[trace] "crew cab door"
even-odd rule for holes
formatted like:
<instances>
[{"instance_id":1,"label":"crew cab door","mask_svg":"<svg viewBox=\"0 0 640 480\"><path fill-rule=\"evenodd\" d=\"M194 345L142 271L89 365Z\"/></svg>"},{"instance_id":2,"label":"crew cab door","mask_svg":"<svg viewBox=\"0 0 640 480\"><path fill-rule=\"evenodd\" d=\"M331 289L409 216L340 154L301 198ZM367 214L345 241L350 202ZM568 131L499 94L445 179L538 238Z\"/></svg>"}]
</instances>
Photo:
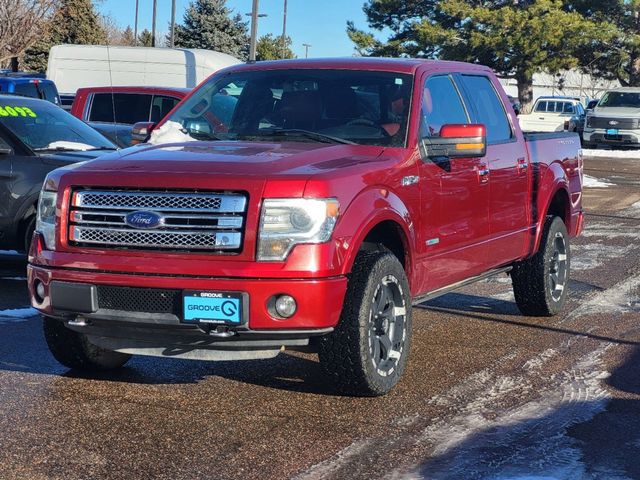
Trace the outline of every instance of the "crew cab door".
<instances>
[{"instance_id":1,"label":"crew cab door","mask_svg":"<svg viewBox=\"0 0 640 480\"><path fill-rule=\"evenodd\" d=\"M487 166L484 158L471 158L425 157L424 152L420 168L421 208L421 223L420 227L422 254L421 268L424 274L420 290L424 292L440 288L480 273L486 269L487 251L486 241L489 235L489 190L485 172ZM470 124L470 116L451 75L435 74L425 79L423 86L420 125L420 138L439 136L441 128L447 124Z\"/></svg>"},{"instance_id":2,"label":"crew cab door","mask_svg":"<svg viewBox=\"0 0 640 480\"><path fill-rule=\"evenodd\" d=\"M473 123L485 124L487 134L487 150L485 162L489 171L486 179L489 195L489 223L488 268L497 267L511 262L521 256L525 250L528 239L530 208L531 204L529 182L529 160L523 139L518 140L514 126L507 115L504 102L492 80L487 76L479 74L467 75L463 74L456 77L465 92L466 102L471 112Z\"/></svg>"}]
</instances>

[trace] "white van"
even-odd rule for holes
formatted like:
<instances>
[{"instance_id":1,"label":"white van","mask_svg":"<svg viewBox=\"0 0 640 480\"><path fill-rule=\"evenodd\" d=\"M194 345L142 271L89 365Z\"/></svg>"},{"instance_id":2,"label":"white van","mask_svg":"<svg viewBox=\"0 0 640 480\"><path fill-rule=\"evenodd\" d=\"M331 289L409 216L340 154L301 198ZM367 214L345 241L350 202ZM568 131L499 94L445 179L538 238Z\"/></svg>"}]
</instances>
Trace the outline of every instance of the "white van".
<instances>
[{"instance_id":1,"label":"white van","mask_svg":"<svg viewBox=\"0 0 640 480\"><path fill-rule=\"evenodd\" d=\"M223 53L199 49L180 49L137 47L78 45L59 45L51 48L48 61L47 78L53 80L61 94L75 95L77 88L107 86L154 86L192 88L216 71L228 66L242 63L236 58Z\"/></svg>"}]
</instances>

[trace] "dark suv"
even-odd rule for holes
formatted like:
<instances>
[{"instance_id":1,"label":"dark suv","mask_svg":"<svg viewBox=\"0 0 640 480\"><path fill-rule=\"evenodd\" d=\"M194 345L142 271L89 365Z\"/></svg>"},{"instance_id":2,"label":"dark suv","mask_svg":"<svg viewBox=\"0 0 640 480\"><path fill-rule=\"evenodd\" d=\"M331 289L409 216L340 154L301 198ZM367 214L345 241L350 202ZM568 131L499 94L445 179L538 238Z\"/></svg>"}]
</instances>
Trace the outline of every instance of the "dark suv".
<instances>
[{"instance_id":1,"label":"dark suv","mask_svg":"<svg viewBox=\"0 0 640 480\"><path fill-rule=\"evenodd\" d=\"M102 154L116 149L115 145L84 123L55 105L42 100L10 95L0 95L0 248L23 250L28 249L35 223L35 216L39 193L46 175L56 168L77 162L90 160Z\"/></svg>"}]
</instances>

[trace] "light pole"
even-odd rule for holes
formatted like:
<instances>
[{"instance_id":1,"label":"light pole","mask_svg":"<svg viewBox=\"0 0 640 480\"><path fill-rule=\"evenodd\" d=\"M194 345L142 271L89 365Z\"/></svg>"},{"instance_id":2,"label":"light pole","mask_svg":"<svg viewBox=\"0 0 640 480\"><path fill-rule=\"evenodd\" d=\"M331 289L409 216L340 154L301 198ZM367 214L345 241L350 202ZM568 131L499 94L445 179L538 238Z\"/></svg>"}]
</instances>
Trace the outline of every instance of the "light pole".
<instances>
[{"instance_id":1,"label":"light pole","mask_svg":"<svg viewBox=\"0 0 640 480\"><path fill-rule=\"evenodd\" d=\"M134 46L137 46L138 42L138 18L139 0L136 0L135 13L134 37Z\"/></svg>"},{"instance_id":2,"label":"light pole","mask_svg":"<svg viewBox=\"0 0 640 480\"><path fill-rule=\"evenodd\" d=\"M173 48L175 47L175 27L176 5L176 0L172 0L171 22L170 37L170 47Z\"/></svg>"},{"instance_id":3,"label":"light pole","mask_svg":"<svg viewBox=\"0 0 640 480\"><path fill-rule=\"evenodd\" d=\"M155 36L156 38L156 27L157 5L157 0L153 0L153 4L152 25L152 33L151 46L155 48L156 41Z\"/></svg>"},{"instance_id":4,"label":"light pole","mask_svg":"<svg viewBox=\"0 0 640 480\"><path fill-rule=\"evenodd\" d=\"M257 31L258 17L266 17L267 15L258 13L259 5L259 0L253 0L252 11L249 15L252 17L251 24L251 30L250 49L249 62L255 62L256 58Z\"/></svg>"},{"instance_id":5,"label":"light pole","mask_svg":"<svg viewBox=\"0 0 640 480\"><path fill-rule=\"evenodd\" d=\"M309 49L312 45L305 43L303 45L305 48L305 58L308 58L308 51Z\"/></svg>"},{"instance_id":6,"label":"light pole","mask_svg":"<svg viewBox=\"0 0 640 480\"><path fill-rule=\"evenodd\" d=\"M282 47L281 58L284 59L286 55L286 32L287 10L287 0L284 0L284 7L283 22L282 43Z\"/></svg>"}]
</instances>

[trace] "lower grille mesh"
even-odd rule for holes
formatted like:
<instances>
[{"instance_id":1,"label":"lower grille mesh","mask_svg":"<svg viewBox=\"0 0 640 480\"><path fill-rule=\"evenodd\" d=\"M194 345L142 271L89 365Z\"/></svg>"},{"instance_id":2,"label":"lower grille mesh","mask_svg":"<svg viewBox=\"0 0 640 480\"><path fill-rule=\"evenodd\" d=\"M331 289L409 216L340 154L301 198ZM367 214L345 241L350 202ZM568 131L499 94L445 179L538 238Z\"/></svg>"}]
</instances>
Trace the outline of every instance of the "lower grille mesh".
<instances>
[{"instance_id":1,"label":"lower grille mesh","mask_svg":"<svg viewBox=\"0 0 640 480\"><path fill-rule=\"evenodd\" d=\"M136 312L161 313L169 313L180 317L181 306L182 302L180 290L123 287L111 286L98 286L98 304L100 309L105 309Z\"/></svg>"}]
</instances>

